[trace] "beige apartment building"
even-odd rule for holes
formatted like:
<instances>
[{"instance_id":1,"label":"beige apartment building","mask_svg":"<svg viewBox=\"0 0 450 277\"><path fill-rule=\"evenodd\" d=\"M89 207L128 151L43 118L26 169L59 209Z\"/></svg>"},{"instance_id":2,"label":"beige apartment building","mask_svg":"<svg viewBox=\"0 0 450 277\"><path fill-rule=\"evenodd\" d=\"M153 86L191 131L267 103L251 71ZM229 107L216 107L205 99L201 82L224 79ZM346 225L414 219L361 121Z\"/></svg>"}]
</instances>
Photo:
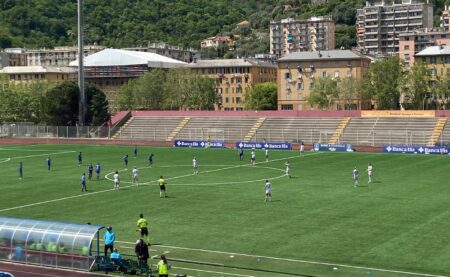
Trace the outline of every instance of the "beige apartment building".
<instances>
[{"instance_id":1,"label":"beige apartment building","mask_svg":"<svg viewBox=\"0 0 450 277\"><path fill-rule=\"evenodd\" d=\"M245 96L250 92L253 85L258 83L276 81L276 76L277 68L275 64L255 60L243 59L226 59L222 60L200 60L187 66L195 72L209 77L215 80L215 89L218 101L215 105L215 110L230 111L235 111L244 110L244 106Z\"/></svg>"},{"instance_id":2,"label":"beige apartment building","mask_svg":"<svg viewBox=\"0 0 450 277\"><path fill-rule=\"evenodd\" d=\"M154 53L171 58L177 60L187 63L191 63L196 55L197 51L192 48L185 48L177 46L174 46L163 43L151 43L144 47L140 47L124 48L124 50L136 51Z\"/></svg>"},{"instance_id":3,"label":"beige apartment building","mask_svg":"<svg viewBox=\"0 0 450 277\"><path fill-rule=\"evenodd\" d=\"M450 30L450 7L449 5L445 5L445 7L440 18L441 24L440 26L446 30Z\"/></svg>"},{"instance_id":4,"label":"beige apartment building","mask_svg":"<svg viewBox=\"0 0 450 277\"><path fill-rule=\"evenodd\" d=\"M425 28L433 28L433 9L428 0L367 0L364 8L357 10L357 41L359 49L367 53L380 55L387 54L399 53L399 35L404 32Z\"/></svg>"},{"instance_id":5,"label":"beige apartment building","mask_svg":"<svg viewBox=\"0 0 450 277\"><path fill-rule=\"evenodd\" d=\"M416 54L431 46L448 45L450 46L450 30L442 28L433 28L429 29L422 29L403 33L399 35L399 56L405 65L410 66L414 64Z\"/></svg>"},{"instance_id":6,"label":"beige apartment building","mask_svg":"<svg viewBox=\"0 0 450 277\"><path fill-rule=\"evenodd\" d=\"M314 109L307 100L319 78L328 77L338 81L343 79L352 77L359 80L368 69L371 60L365 56L359 55L349 50L329 50L331 51L309 52L300 52L292 53L278 60L277 85L278 83L278 110L309 110ZM354 99L352 107L360 109L369 108L368 103L359 103L358 99ZM334 106L336 110L344 109L343 103L335 102Z\"/></svg>"},{"instance_id":7,"label":"beige apartment building","mask_svg":"<svg viewBox=\"0 0 450 277\"><path fill-rule=\"evenodd\" d=\"M55 47L54 49L48 49L26 50L27 58L27 65L32 66L69 66L69 63L77 59L78 59L78 48L75 46L63 46L59 47ZM85 45L84 48L84 57L98 52L106 48L105 46L93 45Z\"/></svg>"},{"instance_id":8,"label":"beige apartment building","mask_svg":"<svg viewBox=\"0 0 450 277\"><path fill-rule=\"evenodd\" d=\"M270 21L270 53L275 55L278 57L282 57L289 53L303 51L308 51L331 50L335 48L335 24L330 15L323 17L313 17L307 20L296 20L292 18L283 19L280 21Z\"/></svg>"},{"instance_id":9,"label":"beige apartment building","mask_svg":"<svg viewBox=\"0 0 450 277\"><path fill-rule=\"evenodd\" d=\"M6 67L0 70L0 74L6 74L10 84L19 85L26 85L37 82L56 83L67 81L73 81L77 79L77 71L75 68L65 67L54 67L32 66L9 66L11 67Z\"/></svg>"}]
</instances>

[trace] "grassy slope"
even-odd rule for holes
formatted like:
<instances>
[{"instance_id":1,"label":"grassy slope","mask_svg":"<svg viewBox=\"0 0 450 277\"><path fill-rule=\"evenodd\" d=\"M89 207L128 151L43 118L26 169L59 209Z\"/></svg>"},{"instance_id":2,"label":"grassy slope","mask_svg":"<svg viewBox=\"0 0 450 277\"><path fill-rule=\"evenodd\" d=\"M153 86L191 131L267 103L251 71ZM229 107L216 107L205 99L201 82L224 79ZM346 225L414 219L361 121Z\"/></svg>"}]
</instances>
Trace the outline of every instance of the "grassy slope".
<instances>
[{"instance_id":1,"label":"grassy slope","mask_svg":"<svg viewBox=\"0 0 450 277\"><path fill-rule=\"evenodd\" d=\"M294 178L275 178L283 174L283 160L260 164L255 168L247 166L247 162L239 162L235 150L206 150L140 147L138 159L130 158L130 168L135 165L142 167L139 174L144 182L156 180L161 174L168 178L168 199L160 199L155 182L145 186L125 188L118 192L91 193L113 188L112 182L105 180L88 182L89 195L25 208L0 212L4 215L41 219L108 224L113 225L119 241L136 241L135 224L139 213L143 212L151 223L152 241L164 245L300 259L420 272L450 274L450 267L446 260L450 252L448 197L448 157L440 156L386 155L358 153L308 153L306 157L290 159ZM79 179L88 162L101 162L104 174L123 168L121 157L126 153L132 155L132 147L110 146L43 146L22 147L12 150L0 150L0 160L10 156L12 160L0 165L1 193L0 209L80 194ZM294 273L323 274L323 268L287 262L255 259L251 257L238 257L231 259L226 255L172 249L172 257L187 258L221 263L232 266L253 267ZM354 189L351 179L351 172L354 165L358 166L362 174L361 183L365 185L367 180L364 171L368 161L373 162L375 184ZM46 152L83 151L85 164L79 168L76 159L77 153L53 154L54 170L48 172L45 167ZM263 203L263 181L248 183L244 181L273 178L273 203ZM201 175L172 179L169 178L191 174L191 160L194 155L199 159ZM296 152L273 152L270 159L280 159L295 156ZM155 153L155 167L147 169L145 157L150 152ZM25 179L17 180L17 166L19 160L24 162ZM131 170L121 173L122 181L131 181ZM257 157L260 162L264 153L258 151ZM164 246L157 246L155 253L164 250ZM30 155L42 155L37 157L15 158ZM211 185L207 184L236 182L236 183ZM281 169L269 169L263 166Z\"/></svg>"}]
</instances>

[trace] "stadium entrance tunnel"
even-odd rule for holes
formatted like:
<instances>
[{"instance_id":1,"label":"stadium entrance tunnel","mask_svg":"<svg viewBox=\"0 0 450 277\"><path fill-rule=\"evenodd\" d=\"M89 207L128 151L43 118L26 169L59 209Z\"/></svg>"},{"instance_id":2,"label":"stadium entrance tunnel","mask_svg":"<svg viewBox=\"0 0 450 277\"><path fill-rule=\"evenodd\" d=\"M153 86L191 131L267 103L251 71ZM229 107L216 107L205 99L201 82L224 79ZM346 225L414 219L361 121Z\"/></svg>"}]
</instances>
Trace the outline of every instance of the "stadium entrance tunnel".
<instances>
[{"instance_id":1,"label":"stadium entrance tunnel","mask_svg":"<svg viewBox=\"0 0 450 277\"><path fill-rule=\"evenodd\" d=\"M0 217L0 260L17 263L27 264L58 268L62 268L80 271L89 271L94 265L96 256L99 256L99 231L105 227L98 225L45 221L18 218L4 217Z\"/></svg>"}]
</instances>

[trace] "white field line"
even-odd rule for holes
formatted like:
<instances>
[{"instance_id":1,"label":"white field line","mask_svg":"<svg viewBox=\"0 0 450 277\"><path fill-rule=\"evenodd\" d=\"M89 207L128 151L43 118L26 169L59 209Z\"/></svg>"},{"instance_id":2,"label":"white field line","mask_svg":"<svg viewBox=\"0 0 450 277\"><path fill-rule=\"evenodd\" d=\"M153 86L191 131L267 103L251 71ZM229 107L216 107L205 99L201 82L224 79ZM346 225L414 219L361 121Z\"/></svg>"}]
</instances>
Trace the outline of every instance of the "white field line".
<instances>
[{"instance_id":1,"label":"white field line","mask_svg":"<svg viewBox=\"0 0 450 277\"><path fill-rule=\"evenodd\" d=\"M2 158L4 159L0 159L0 163L5 163L10 161L12 159L10 158Z\"/></svg>"},{"instance_id":2,"label":"white field line","mask_svg":"<svg viewBox=\"0 0 450 277\"><path fill-rule=\"evenodd\" d=\"M252 167L252 165L247 163L248 164L242 164L229 166L222 168L205 171L199 171L199 174L203 174L208 173L220 171L237 168L242 167ZM301 156L298 155L282 158L271 160L269 160L269 162L264 161L255 163L256 164L267 164L273 162L291 159L296 158L301 158ZM166 180L170 180L182 178L190 176L193 176L193 174L185 174L187 175L175 176L177 177L166 178ZM105 175L105 178L111 181L113 181L113 179L107 177L115 173L115 171L109 173ZM302 157L316 155L322 153L320 152L315 152L308 155L305 155ZM156 181L152 181L144 183L140 183L140 185L146 185L151 183L155 183L158 181L154 180ZM119 172L128 171L127 169L121 169L123 170L118 170ZM284 170L277 168L270 168L276 170L280 170L284 172ZM132 183L130 182L123 182L126 183ZM142 167L145 168L150 168L148 167Z\"/></svg>"},{"instance_id":3,"label":"white field line","mask_svg":"<svg viewBox=\"0 0 450 277\"><path fill-rule=\"evenodd\" d=\"M170 184L170 186L208 186L225 185L240 184L249 183L260 182L264 181L268 179L272 180L279 179L285 177L285 170L277 168L269 167L259 166L253 168L262 168L279 171L283 172L283 174L275 177L259 179L255 180L239 181L235 181L215 183L206 183L204 184L200 183L196 183ZM144 182L142 183L138 182L138 184L134 184L136 186L148 186L152 184L156 185L157 181L155 179L154 181ZM165 179L170 180L177 179L190 176L195 176L192 174L187 174L185 175L177 176L175 177ZM218 171L216 170L211 170L207 171L199 171L199 174L203 174ZM105 179L112 181L114 180L108 177L115 172L111 172L105 175ZM134 182L126 181L120 181L120 183L132 184ZM216 165L206 165L210 167L214 167ZM143 167L138 169L146 168L150 168L148 167ZM120 170L120 172L126 171L128 170ZM172 167L177 167L175 166L169 166ZM185 166L187 165L182 165Z\"/></svg>"},{"instance_id":4,"label":"white field line","mask_svg":"<svg viewBox=\"0 0 450 277\"><path fill-rule=\"evenodd\" d=\"M181 267L177 267L173 266L172 268L184 270L186 270L198 272L211 273L218 274L222 274L222 276L227 275L231 276L248 277L255 277L257 276L250 275L246 275L230 273L214 271L204 270L188 268Z\"/></svg>"},{"instance_id":5,"label":"white field line","mask_svg":"<svg viewBox=\"0 0 450 277\"><path fill-rule=\"evenodd\" d=\"M65 197L54 199L38 202L8 208L2 209L0 211L1 212L9 211L24 208L36 206L44 204L62 201L81 197L90 196L96 194L104 193L107 192L114 191L114 188L110 188L112 189L107 189L94 192L90 192L85 194L81 194ZM217 169L208 171L209 172L215 172L217 171L246 166L251 166L250 164L246 164L244 165L238 165L231 167L226 167L221 169ZM285 160L295 158L299 158L300 156L296 155L298 156L293 156L269 161L269 163L271 162ZM192 176L192 174L187 174L189 175L175 176L177 177L167 178L167 180L173 179L184 178L182 177ZM137 186L133 184L126 186L122 186L122 188L126 188L130 187L135 186ZM267 164L267 162L263 161L265 162L256 163L259 164ZM110 173L104 176L109 180L111 180L106 177L112 173ZM317 152L316 154L320 153L321 152ZM120 171L124 171L126 170L122 170Z\"/></svg>"},{"instance_id":6,"label":"white field line","mask_svg":"<svg viewBox=\"0 0 450 277\"><path fill-rule=\"evenodd\" d=\"M60 152L55 152L51 153L39 154L23 156L14 157L6 158L10 160L15 159L20 159L36 157L42 156L55 155L71 153L73 153L77 151L64 151ZM1 159L0 162L2 161Z\"/></svg>"},{"instance_id":7,"label":"white field line","mask_svg":"<svg viewBox=\"0 0 450 277\"><path fill-rule=\"evenodd\" d=\"M284 258L267 256L252 255L250 254L238 253L219 251L203 249L191 248L184 247L156 245L152 245L152 247L157 247L183 250L204 252L207 253L212 253L236 256L248 257L255 258L262 258L271 260L275 260L291 262L300 263L320 265L349 268L356 269L368 270L399 274L420 276L433 277L449 277L442 275L436 275L423 273L419 273L404 271L393 270L378 268L365 267L359 266L355 266L343 264L339 264L323 262L304 260ZM126 244L134 244L131 242L117 241L115 242Z\"/></svg>"}]
</instances>

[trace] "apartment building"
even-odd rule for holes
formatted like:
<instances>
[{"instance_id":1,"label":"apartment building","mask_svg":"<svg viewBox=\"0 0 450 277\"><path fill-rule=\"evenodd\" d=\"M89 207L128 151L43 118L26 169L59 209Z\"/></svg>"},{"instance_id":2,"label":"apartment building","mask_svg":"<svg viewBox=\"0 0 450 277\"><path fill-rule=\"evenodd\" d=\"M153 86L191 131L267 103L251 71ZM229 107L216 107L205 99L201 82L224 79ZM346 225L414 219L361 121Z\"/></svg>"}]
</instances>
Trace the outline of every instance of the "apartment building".
<instances>
[{"instance_id":1,"label":"apartment building","mask_svg":"<svg viewBox=\"0 0 450 277\"><path fill-rule=\"evenodd\" d=\"M399 36L401 33L423 28L433 28L433 9L428 0L367 0L364 8L357 10L357 42L359 49L367 53L380 55L387 54L399 53Z\"/></svg>"},{"instance_id":2,"label":"apartment building","mask_svg":"<svg viewBox=\"0 0 450 277\"><path fill-rule=\"evenodd\" d=\"M69 63L77 59L78 57L78 48L75 46L62 46L60 47L56 47L53 49L46 49L26 50L27 58L27 65L32 66L58 66L60 67L65 66L69 66ZM98 52L106 48L105 46L93 45L84 46L84 57Z\"/></svg>"},{"instance_id":3,"label":"apartment building","mask_svg":"<svg viewBox=\"0 0 450 277\"><path fill-rule=\"evenodd\" d=\"M198 51L192 48L185 48L177 46L174 46L163 43L152 43L144 47L140 47L124 48L124 50L136 51L153 53L168 57L177 60L187 63L193 62L194 57Z\"/></svg>"},{"instance_id":4,"label":"apartment building","mask_svg":"<svg viewBox=\"0 0 450 277\"><path fill-rule=\"evenodd\" d=\"M256 60L244 59L226 59L222 60L200 60L187 66L195 72L206 76L215 80L215 89L218 101L215 105L215 110L234 111L244 110L244 104L245 96L250 92L253 85L258 83L265 82L276 81L276 75L277 69L275 64Z\"/></svg>"},{"instance_id":5,"label":"apartment building","mask_svg":"<svg viewBox=\"0 0 450 277\"><path fill-rule=\"evenodd\" d=\"M330 15L323 17L313 17L307 20L296 20L292 18L283 19L280 21L270 21L270 53L275 55L278 57L282 57L293 52L308 51L331 50L335 48L335 24Z\"/></svg>"},{"instance_id":6,"label":"apartment building","mask_svg":"<svg viewBox=\"0 0 450 277\"><path fill-rule=\"evenodd\" d=\"M429 29L428 28L402 33L399 36L399 56L406 66L412 66L414 63L416 54L431 46L448 45L450 46L450 30L442 28L433 28Z\"/></svg>"},{"instance_id":7,"label":"apartment building","mask_svg":"<svg viewBox=\"0 0 450 277\"><path fill-rule=\"evenodd\" d=\"M218 36L210 37L201 41L201 48L207 48L211 47L215 48L224 47L230 47L233 45L234 39L235 39L233 35L216 35Z\"/></svg>"},{"instance_id":8,"label":"apartment building","mask_svg":"<svg viewBox=\"0 0 450 277\"><path fill-rule=\"evenodd\" d=\"M67 67L54 67L32 66L10 66L4 68L0 70L0 74L4 74L8 76L9 82L10 84L19 85L26 85L37 82L56 83L67 81L73 81L77 79L77 70L73 68Z\"/></svg>"},{"instance_id":9,"label":"apartment building","mask_svg":"<svg viewBox=\"0 0 450 277\"><path fill-rule=\"evenodd\" d=\"M309 52L298 52L289 54L278 60L277 85L278 83L278 110L307 110L314 109L307 100L319 78L328 77L338 81L343 79L352 77L359 80L367 70L371 61L369 58L355 53L349 50L329 50L331 51ZM353 103L352 105L355 109L368 108L368 103L362 103L356 99L352 99ZM337 109L344 109L343 103L336 102L334 105Z\"/></svg>"},{"instance_id":10,"label":"apartment building","mask_svg":"<svg viewBox=\"0 0 450 277\"><path fill-rule=\"evenodd\" d=\"M444 9L440 18L441 23L440 26L446 30L450 30L450 7L449 5L445 5Z\"/></svg>"},{"instance_id":11,"label":"apartment building","mask_svg":"<svg viewBox=\"0 0 450 277\"><path fill-rule=\"evenodd\" d=\"M6 51L0 52L0 68L11 66L26 66L27 64L27 57L25 51L25 49L19 48L9 48L4 50Z\"/></svg>"}]
</instances>

